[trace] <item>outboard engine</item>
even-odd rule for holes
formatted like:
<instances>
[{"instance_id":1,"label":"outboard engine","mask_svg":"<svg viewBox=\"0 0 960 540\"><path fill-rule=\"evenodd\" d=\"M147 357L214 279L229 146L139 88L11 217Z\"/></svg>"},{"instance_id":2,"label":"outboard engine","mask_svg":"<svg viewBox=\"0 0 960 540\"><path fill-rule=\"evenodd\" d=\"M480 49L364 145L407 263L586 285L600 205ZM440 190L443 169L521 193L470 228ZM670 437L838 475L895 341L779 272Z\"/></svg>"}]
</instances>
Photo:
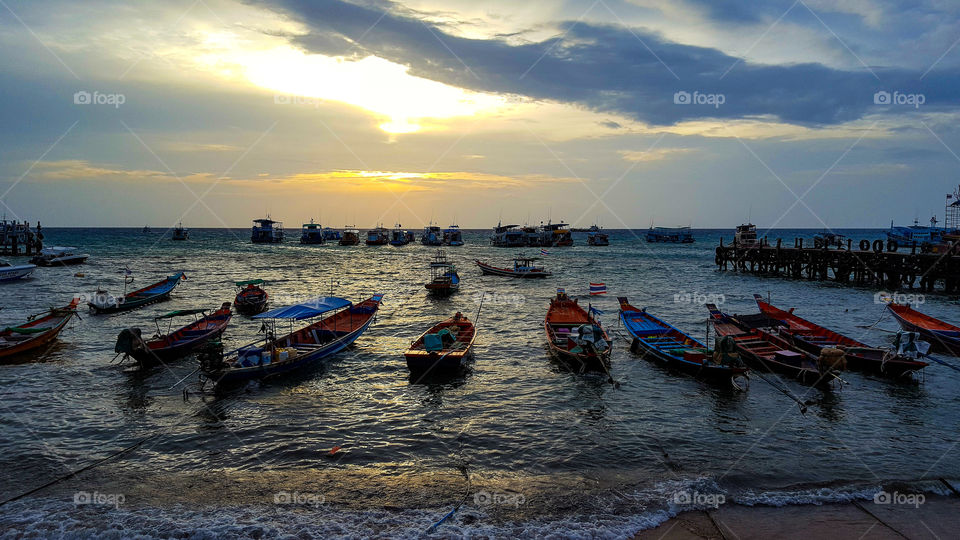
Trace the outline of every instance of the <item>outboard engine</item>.
<instances>
[{"instance_id":1,"label":"outboard engine","mask_svg":"<svg viewBox=\"0 0 960 540\"><path fill-rule=\"evenodd\" d=\"M128 328L121 331L118 336L115 346L115 353L125 355L125 357L135 356L146 351L146 346L142 338L141 330L138 328Z\"/></svg>"}]
</instances>

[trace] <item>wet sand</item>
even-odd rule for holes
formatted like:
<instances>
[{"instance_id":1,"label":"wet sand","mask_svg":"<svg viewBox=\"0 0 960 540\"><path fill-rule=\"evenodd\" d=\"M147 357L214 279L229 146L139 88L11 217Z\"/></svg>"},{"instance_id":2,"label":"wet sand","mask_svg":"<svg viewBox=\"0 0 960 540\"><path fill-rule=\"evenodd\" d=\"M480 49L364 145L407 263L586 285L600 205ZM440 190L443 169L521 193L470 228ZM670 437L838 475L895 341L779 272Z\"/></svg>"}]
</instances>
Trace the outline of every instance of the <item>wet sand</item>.
<instances>
[{"instance_id":1,"label":"wet sand","mask_svg":"<svg viewBox=\"0 0 960 540\"><path fill-rule=\"evenodd\" d=\"M960 497L928 496L923 504L916 506L897 504L883 505L868 501L817 506L809 505L778 507L752 507L733 504L723 506L715 510L685 512L652 529L637 534L633 540L683 540L712 539L735 540L780 538L809 540L822 538L843 539L909 539L914 540L956 538L960 527Z\"/></svg>"}]
</instances>

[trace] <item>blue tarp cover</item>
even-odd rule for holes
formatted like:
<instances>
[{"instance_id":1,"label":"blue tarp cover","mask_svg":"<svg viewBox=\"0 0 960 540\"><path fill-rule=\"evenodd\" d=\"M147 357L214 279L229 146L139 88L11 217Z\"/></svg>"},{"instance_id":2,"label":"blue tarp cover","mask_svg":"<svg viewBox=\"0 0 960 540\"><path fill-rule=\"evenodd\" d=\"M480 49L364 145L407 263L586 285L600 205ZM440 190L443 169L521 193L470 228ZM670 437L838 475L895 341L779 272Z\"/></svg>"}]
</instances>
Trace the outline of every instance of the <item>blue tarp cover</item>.
<instances>
[{"instance_id":1,"label":"blue tarp cover","mask_svg":"<svg viewBox=\"0 0 960 540\"><path fill-rule=\"evenodd\" d=\"M259 319L289 319L300 320L315 317L327 312L351 306L351 302L345 299L337 297L317 297L307 302L275 309L267 312L256 315L252 318Z\"/></svg>"}]
</instances>

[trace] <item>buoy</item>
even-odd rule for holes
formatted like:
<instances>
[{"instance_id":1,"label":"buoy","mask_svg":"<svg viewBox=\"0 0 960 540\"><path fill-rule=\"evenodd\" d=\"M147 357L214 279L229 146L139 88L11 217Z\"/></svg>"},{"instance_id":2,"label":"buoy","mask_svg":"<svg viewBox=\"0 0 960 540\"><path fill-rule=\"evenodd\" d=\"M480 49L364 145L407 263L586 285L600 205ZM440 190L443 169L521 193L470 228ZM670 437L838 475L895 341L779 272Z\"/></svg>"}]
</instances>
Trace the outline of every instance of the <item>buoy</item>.
<instances>
[{"instance_id":1,"label":"buoy","mask_svg":"<svg viewBox=\"0 0 960 540\"><path fill-rule=\"evenodd\" d=\"M75 277L85 277L85 274L81 272L77 272L75 275Z\"/></svg>"},{"instance_id":2,"label":"buoy","mask_svg":"<svg viewBox=\"0 0 960 540\"><path fill-rule=\"evenodd\" d=\"M341 448L341 446L337 445L338 446L334 446L329 452L329 455L332 456L336 455L339 451Z\"/></svg>"}]
</instances>

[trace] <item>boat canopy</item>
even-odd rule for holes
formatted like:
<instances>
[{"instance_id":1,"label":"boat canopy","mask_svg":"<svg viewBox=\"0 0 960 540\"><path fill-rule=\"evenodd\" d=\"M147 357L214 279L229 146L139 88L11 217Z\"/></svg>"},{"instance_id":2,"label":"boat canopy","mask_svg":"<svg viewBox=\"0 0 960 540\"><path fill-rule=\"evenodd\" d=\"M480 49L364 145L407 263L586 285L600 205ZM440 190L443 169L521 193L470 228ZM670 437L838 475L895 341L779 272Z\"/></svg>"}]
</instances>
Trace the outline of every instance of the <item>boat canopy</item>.
<instances>
[{"instance_id":1,"label":"boat canopy","mask_svg":"<svg viewBox=\"0 0 960 540\"><path fill-rule=\"evenodd\" d=\"M239 287L243 287L249 285L256 285L265 284L264 280L260 279L252 279L254 280L238 281L234 284Z\"/></svg>"},{"instance_id":2,"label":"boat canopy","mask_svg":"<svg viewBox=\"0 0 960 540\"><path fill-rule=\"evenodd\" d=\"M350 301L337 297L317 297L307 302L279 308L253 316L254 319L287 319L300 320L315 317L327 312L347 307L353 305Z\"/></svg>"},{"instance_id":3,"label":"boat canopy","mask_svg":"<svg viewBox=\"0 0 960 540\"><path fill-rule=\"evenodd\" d=\"M202 313L206 311L205 309L185 309L179 310L172 311L154 318L159 319L163 319L172 318L180 316L192 315Z\"/></svg>"}]
</instances>

